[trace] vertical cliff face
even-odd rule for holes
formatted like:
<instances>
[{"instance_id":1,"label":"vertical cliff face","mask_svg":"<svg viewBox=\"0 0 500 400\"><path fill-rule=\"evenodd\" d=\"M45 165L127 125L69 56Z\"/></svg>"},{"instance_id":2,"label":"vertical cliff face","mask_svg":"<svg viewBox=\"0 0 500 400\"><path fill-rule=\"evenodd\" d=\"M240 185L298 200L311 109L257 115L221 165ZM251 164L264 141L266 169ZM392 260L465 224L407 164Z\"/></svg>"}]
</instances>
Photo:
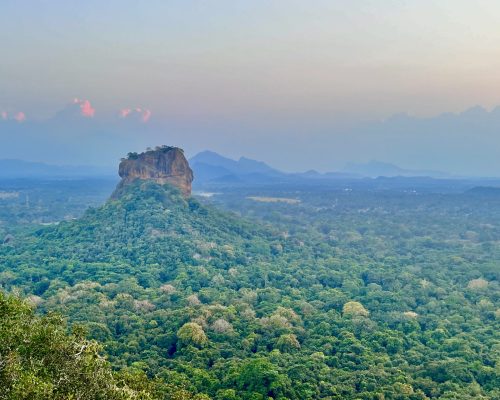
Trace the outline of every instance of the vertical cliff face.
<instances>
[{"instance_id":1,"label":"vertical cliff face","mask_svg":"<svg viewBox=\"0 0 500 400\"><path fill-rule=\"evenodd\" d=\"M191 187L193 179L193 173L185 156L182 149L168 146L163 146L141 153L129 153L128 158L122 160L119 166L119 175L122 179L118 185L112 197L113 198L119 197L122 188L128 184L138 179L145 180L150 180L160 184L170 184L175 186L180 189L184 196L189 197L191 194Z\"/></svg>"}]
</instances>

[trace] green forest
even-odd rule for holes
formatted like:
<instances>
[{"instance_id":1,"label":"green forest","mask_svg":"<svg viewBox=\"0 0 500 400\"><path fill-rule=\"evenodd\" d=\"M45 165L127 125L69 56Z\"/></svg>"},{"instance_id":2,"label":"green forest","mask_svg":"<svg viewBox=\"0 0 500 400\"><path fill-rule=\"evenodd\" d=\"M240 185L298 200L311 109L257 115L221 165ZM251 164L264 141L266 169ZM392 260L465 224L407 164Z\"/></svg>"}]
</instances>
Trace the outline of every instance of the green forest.
<instances>
[{"instance_id":1,"label":"green forest","mask_svg":"<svg viewBox=\"0 0 500 400\"><path fill-rule=\"evenodd\" d=\"M144 180L128 186L120 198L89 208L79 219L66 219L49 227L13 218L24 206L9 206L10 224L0 224L0 233L6 238L0 246L0 361L0 399L178 399L251 400L354 399L373 400L412 399L500 399L500 195L479 191L445 194L399 190L286 188L260 188L259 195L293 198L294 202L255 201L256 189L234 189L226 196L184 198L176 188Z\"/></svg>"}]
</instances>

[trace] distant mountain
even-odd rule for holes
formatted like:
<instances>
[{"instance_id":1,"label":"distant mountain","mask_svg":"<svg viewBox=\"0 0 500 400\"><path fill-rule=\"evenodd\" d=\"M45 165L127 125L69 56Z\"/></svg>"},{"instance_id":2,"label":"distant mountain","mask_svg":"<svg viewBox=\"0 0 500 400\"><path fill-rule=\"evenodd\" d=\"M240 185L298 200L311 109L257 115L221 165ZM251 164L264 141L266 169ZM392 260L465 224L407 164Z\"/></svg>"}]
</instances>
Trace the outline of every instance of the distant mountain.
<instances>
[{"instance_id":1,"label":"distant mountain","mask_svg":"<svg viewBox=\"0 0 500 400\"><path fill-rule=\"evenodd\" d=\"M271 167L264 162L258 161L243 157L237 160L230 159L212 151L204 151L192 157L189 161L195 177L195 183L200 183L212 181L223 182L267 181L286 176L286 174Z\"/></svg>"},{"instance_id":2,"label":"distant mountain","mask_svg":"<svg viewBox=\"0 0 500 400\"><path fill-rule=\"evenodd\" d=\"M453 177L443 172L426 170L409 170L401 168L393 164L376 161L371 161L367 163L349 163L342 171L321 173L314 170L296 173L286 173L273 168L264 162L242 157L237 160L230 159L212 151L204 151L191 158L189 162L194 174L194 185L202 185L210 183L218 184L269 184L281 182L292 183L311 181L323 181L385 177L428 177L442 179L448 179ZM0 159L0 179L21 178L72 178L95 177L116 177L117 175L113 168L90 166L53 165L41 162L33 162L15 159Z\"/></svg>"},{"instance_id":3,"label":"distant mountain","mask_svg":"<svg viewBox=\"0 0 500 400\"><path fill-rule=\"evenodd\" d=\"M92 166L64 166L54 165L38 162L32 162L14 159L2 159L0 162L0 178L8 179L11 178L66 178L89 177L104 176L108 177L116 175L116 172L109 168Z\"/></svg>"},{"instance_id":4,"label":"distant mountain","mask_svg":"<svg viewBox=\"0 0 500 400\"><path fill-rule=\"evenodd\" d=\"M205 151L196 155L189 160L195 176L194 185L213 184L248 184L288 183L323 182L337 180L355 180L363 178L392 177L412 177L451 178L448 174L439 171L423 170L409 170L401 168L393 164L376 161L371 161L367 163L349 163L342 171L321 173L315 170L295 173L286 173L273 168L263 162L242 157L238 160L230 159L212 151Z\"/></svg>"},{"instance_id":5,"label":"distant mountain","mask_svg":"<svg viewBox=\"0 0 500 400\"><path fill-rule=\"evenodd\" d=\"M500 187L486 186L478 186L468 189L466 193L471 195L490 196L496 196L494 197L500 196Z\"/></svg>"},{"instance_id":6,"label":"distant mountain","mask_svg":"<svg viewBox=\"0 0 500 400\"><path fill-rule=\"evenodd\" d=\"M397 177L395 176L410 177L423 176L437 178L450 178L451 176L444 172L428 170L410 170L401 168L393 164L373 160L367 163L349 163L344 167L343 172L346 173L354 174L365 177L376 178L380 176L389 177Z\"/></svg>"},{"instance_id":7,"label":"distant mountain","mask_svg":"<svg viewBox=\"0 0 500 400\"><path fill-rule=\"evenodd\" d=\"M321 173L315 170L307 170L309 171L298 173L293 174L289 175L297 179L318 180L324 180L355 179L359 179L364 177L359 174L347 172L331 172Z\"/></svg>"},{"instance_id":8,"label":"distant mountain","mask_svg":"<svg viewBox=\"0 0 500 400\"><path fill-rule=\"evenodd\" d=\"M234 160L223 156L217 153L210 151L202 151L189 160L191 165L200 164L221 167L232 173L239 174L262 173L281 173L281 172L271 167L265 163L244 157L242 157L238 160Z\"/></svg>"}]
</instances>

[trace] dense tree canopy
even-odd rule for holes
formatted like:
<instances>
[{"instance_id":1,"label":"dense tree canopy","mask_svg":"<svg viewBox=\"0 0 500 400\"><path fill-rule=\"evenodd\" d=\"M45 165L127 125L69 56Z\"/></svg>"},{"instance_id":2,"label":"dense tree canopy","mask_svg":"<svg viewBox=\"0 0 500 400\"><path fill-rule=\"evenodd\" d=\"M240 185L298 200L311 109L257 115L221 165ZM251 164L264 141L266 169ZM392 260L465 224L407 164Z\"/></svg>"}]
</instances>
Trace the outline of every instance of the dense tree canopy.
<instances>
[{"instance_id":1,"label":"dense tree canopy","mask_svg":"<svg viewBox=\"0 0 500 400\"><path fill-rule=\"evenodd\" d=\"M71 333L60 315L52 313L42 317L35 316L31 305L27 302L11 296L6 296L0 292L0 380L0 399L25 400L49 399L115 400L207 400L206 396L194 395L179 385L169 384L157 379L152 381L140 370L131 368L120 371L113 371L110 364L103 358L101 346L95 341L85 339L84 330L80 327L74 327Z\"/></svg>"},{"instance_id":2,"label":"dense tree canopy","mask_svg":"<svg viewBox=\"0 0 500 400\"><path fill-rule=\"evenodd\" d=\"M499 294L500 236L500 204L466 197L421 196L396 193L344 192L305 194L301 204L265 203L248 200L245 193L234 199L227 196L225 206L262 222L257 223L183 197L173 188L143 182L129 188L124 197L88 211L81 219L17 235L15 244L0 245L0 283L4 290L21 292L42 314L54 310L87 328L89 337L99 341L115 370L132 371L158 392L160 383L194 395L222 399L477 399L499 398L500 318ZM115 377L118 387L129 382Z\"/></svg>"}]
</instances>

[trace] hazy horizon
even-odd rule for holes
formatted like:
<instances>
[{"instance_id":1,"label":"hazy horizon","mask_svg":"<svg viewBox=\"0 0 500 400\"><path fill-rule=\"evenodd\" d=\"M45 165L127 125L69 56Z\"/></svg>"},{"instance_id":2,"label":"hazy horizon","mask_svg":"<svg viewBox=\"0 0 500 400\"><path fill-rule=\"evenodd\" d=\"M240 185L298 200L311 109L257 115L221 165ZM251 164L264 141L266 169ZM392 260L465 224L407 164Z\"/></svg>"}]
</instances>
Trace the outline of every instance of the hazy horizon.
<instances>
[{"instance_id":1,"label":"hazy horizon","mask_svg":"<svg viewBox=\"0 0 500 400\"><path fill-rule=\"evenodd\" d=\"M339 170L348 162L384 161L410 169L434 169L461 175L499 176L500 120L500 47L500 3L489 0L470 2L464 0L426 1L349 2L320 0L312 4L296 1L221 1L215 5L203 1L99 2L92 0L75 6L69 2L4 1L0 6L0 32L3 38L0 71L0 157L64 164L114 165L119 157L132 150L139 151L151 145L170 144L184 148L190 156L207 148L233 158L244 156L260 160L285 171L317 170L326 171Z\"/></svg>"},{"instance_id":2,"label":"hazy horizon","mask_svg":"<svg viewBox=\"0 0 500 400\"><path fill-rule=\"evenodd\" d=\"M500 148L500 137L494 135L500 127L500 106L490 110L477 106L460 113L445 113L429 118L413 117L403 113L396 114L382 121L364 121L360 122L338 119L330 122L289 120L273 127L272 135L268 134L269 124L263 124L258 120L241 125L235 120L222 129L195 123L188 126L151 118L144 122L142 114L135 111L125 118L120 116L95 116L91 118L82 115L81 104L70 102L65 108L55 113L53 117L45 120L0 120L0 135L7 140L0 150L0 159L16 159L60 165L90 165L115 167L119 159L130 151L142 151L149 147L165 144L183 148L189 158L206 149L236 160L242 156L265 162L273 167L286 172L296 172L314 169L322 172L339 171L348 163L366 163L373 160L394 164L404 169L423 170L434 170L462 176L499 176L500 164L496 149ZM237 130L239 135L230 137L232 129ZM304 134L312 124L315 128Z\"/></svg>"}]
</instances>

